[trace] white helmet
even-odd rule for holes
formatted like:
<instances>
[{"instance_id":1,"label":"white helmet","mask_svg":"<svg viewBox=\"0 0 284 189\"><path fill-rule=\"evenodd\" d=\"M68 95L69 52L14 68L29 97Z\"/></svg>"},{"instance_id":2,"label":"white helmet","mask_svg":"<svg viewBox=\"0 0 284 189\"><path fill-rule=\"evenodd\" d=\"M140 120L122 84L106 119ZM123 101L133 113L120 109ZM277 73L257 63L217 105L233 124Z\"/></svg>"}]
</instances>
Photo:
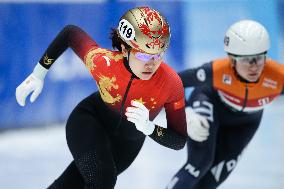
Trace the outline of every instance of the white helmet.
<instances>
[{"instance_id":1,"label":"white helmet","mask_svg":"<svg viewBox=\"0 0 284 189\"><path fill-rule=\"evenodd\" d=\"M250 55L259 54L267 51L270 47L270 40L269 35L266 29L259 23L255 21L251 20L243 20L238 22L237 22L230 27L227 31L225 35L224 42L224 50L228 53L238 55Z\"/></svg>"}]
</instances>

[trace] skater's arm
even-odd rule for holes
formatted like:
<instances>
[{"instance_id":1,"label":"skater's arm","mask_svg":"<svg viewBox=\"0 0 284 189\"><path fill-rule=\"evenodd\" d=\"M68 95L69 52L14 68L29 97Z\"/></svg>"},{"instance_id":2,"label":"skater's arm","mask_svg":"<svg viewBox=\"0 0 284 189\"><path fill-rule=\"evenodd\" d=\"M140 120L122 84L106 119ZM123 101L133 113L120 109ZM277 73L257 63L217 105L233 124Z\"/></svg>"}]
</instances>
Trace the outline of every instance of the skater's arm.
<instances>
[{"instance_id":1,"label":"skater's arm","mask_svg":"<svg viewBox=\"0 0 284 189\"><path fill-rule=\"evenodd\" d=\"M211 63L206 63L201 66L196 68L192 68L182 71L178 73L182 81L183 85L184 88L188 87L192 87L199 86L213 82L212 81L212 63L210 62Z\"/></svg>"},{"instance_id":2,"label":"skater's arm","mask_svg":"<svg viewBox=\"0 0 284 189\"><path fill-rule=\"evenodd\" d=\"M98 46L94 40L86 33L80 28L76 26L72 25L66 25L62 30L55 38L51 43L43 54L39 62L44 68L49 69L52 65L65 50L69 47L84 61L84 57L89 50L93 48Z\"/></svg>"},{"instance_id":3,"label":"skater's arm","mask_svg":"<svg viewBox=\"0 0 284 189\"><path fill-rule=\"evenodd\" d=\"M167 102L164 106L166 115L167 124L167 128L156 126L154 131L150 137L158 143L162 145L173 149L178 150L183 148L186 142L187 132L186 123L185 106L184 93L184 89L180 77L174 72L172 72L168 81L165 91L169 94Z\"/></svg>"},{"instance_id":4,"label":"skater's arm","mask_svg":"<svg viewBox=\"0 0 284 189\"><path fill-rule=\"evenodd\" d=\"M85 57L91 50L98 49L98 46L95 41L92 40L90 36L83 31L83 30L76 26L70 25L63 28L63 29L50 44L44 53L39 62L35 67L33 71L16 89L16 99L19 105L25 106L25 101L27 96L32 93L30 100L32 102L34 102L43 89L44 79L49 69L52 65L65 50L70 46L76 54L77 54L83 61ZM91 72L95 65L93 65L95 54L92 54L92 61L88 61L86 65Z\"/></svg>"},{"instance_id":5,"label":"skater's arm","mask_svg":"<svg viewBox=\"0 0 284 189\"><path fill-rule=\"evenodd\" d=\"M164 128L156 125L155 128L154 132L150 135L148 136L158 143L164 146L175 150L179 150L183 148L186 142L186 137L184 136L182 136L169 127L170 128Z\"/></svg>"}]
</instances>

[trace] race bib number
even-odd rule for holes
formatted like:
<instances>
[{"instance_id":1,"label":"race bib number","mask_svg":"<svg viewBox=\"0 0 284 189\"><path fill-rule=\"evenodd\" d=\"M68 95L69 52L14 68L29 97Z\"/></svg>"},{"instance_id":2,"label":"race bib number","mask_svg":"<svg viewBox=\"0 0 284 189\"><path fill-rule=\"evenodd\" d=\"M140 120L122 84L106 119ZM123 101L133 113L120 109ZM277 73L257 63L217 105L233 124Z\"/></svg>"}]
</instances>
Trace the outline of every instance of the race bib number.
<instances>
[{"instance_id":1,"label":"race bib number","mask_svg":"<svg viewBox=\"0 0 284 189\"><path fill-rule=\"evenodd\" d=\"M119 22L118 30L121 37L126 40L133 40L135 36L135 32L134 28L127 20L123 19Z\"/></svg>"}]
</instances>

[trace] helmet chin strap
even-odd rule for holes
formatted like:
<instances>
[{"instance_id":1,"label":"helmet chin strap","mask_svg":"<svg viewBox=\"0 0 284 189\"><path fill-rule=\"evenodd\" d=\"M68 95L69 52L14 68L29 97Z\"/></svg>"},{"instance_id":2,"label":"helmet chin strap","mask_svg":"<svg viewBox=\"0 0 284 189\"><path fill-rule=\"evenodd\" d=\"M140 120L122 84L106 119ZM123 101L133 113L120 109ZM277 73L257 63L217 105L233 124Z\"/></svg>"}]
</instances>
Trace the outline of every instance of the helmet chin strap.
<instances>
[{"instance_id":1,"label":"helmet chin strap","mask_svg":"<svg viewBox=\"0 0 284 189\"><path fill-rule=\"evenodd\" d=\"M129 65L129 63L130 51L130 49L127 53L127 59Z\"/></svg>"},{"instance_id":2,"label":"helmet chin strap","mask_svg":"<svg viewBox=\"0 0 284 189\"><path fill-rule=\"evenodd\" d=\"M125 60L123 62L125 67L132 75L132 77L133 75L135 79L139 79L139 77L137 77L131 69L129 64L130 50L128 50L127 53L127 57L123 59Z\"/></svg>"}]
</instances>

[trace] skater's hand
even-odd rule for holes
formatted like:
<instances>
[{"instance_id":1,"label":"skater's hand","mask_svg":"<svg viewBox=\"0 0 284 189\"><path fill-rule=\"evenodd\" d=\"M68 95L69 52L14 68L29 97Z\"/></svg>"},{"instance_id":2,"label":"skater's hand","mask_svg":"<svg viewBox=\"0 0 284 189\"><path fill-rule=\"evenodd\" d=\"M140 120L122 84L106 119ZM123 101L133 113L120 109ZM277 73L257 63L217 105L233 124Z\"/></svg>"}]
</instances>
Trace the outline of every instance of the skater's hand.
<instances>
[{"instance_id":1,"label":"skater's hand","mask_svg":"<svg viewBox=\"0 0 284 189\"><path fill-rule=\"evenodd\" d=\"M135 101L131 101L131 103L132 107L127 107L125 115L127 116L127 120L135 124L137 130L138 130L142 132L146 135L148 135L152 134L155 128L155 126L153 122L149 120L149 111L142 103Z\"/></svg>"},{"instance_id":2,"label":"skater's hand","mask_svg":"<svg viewBox=\"0 0 284 189\"><path fill-rule=\"evenodd\" d=\"M206 141L209 135L209 124L206 118L194 112L194 110L190 107L188 107L184 110L186 111L187 123L187 132L189 137L193 140L199 142L201 142Z\"/></svg>"},{"instance_id":3,"label":"skater's hand","mask_svg":"<svg viewBox=\"0 0 284 189\"><path fill-rule=\"evenodd\" d=\"M25 106L26 97L30 94L32 93L31 97L30 98L30 102L34 102L41 92L43 87L44 82L44 78L48 70L43 67L38 63L35 68L33 72L16 88L16 99L19 105L21 106Z\"/></svg>"}]
</instances>

